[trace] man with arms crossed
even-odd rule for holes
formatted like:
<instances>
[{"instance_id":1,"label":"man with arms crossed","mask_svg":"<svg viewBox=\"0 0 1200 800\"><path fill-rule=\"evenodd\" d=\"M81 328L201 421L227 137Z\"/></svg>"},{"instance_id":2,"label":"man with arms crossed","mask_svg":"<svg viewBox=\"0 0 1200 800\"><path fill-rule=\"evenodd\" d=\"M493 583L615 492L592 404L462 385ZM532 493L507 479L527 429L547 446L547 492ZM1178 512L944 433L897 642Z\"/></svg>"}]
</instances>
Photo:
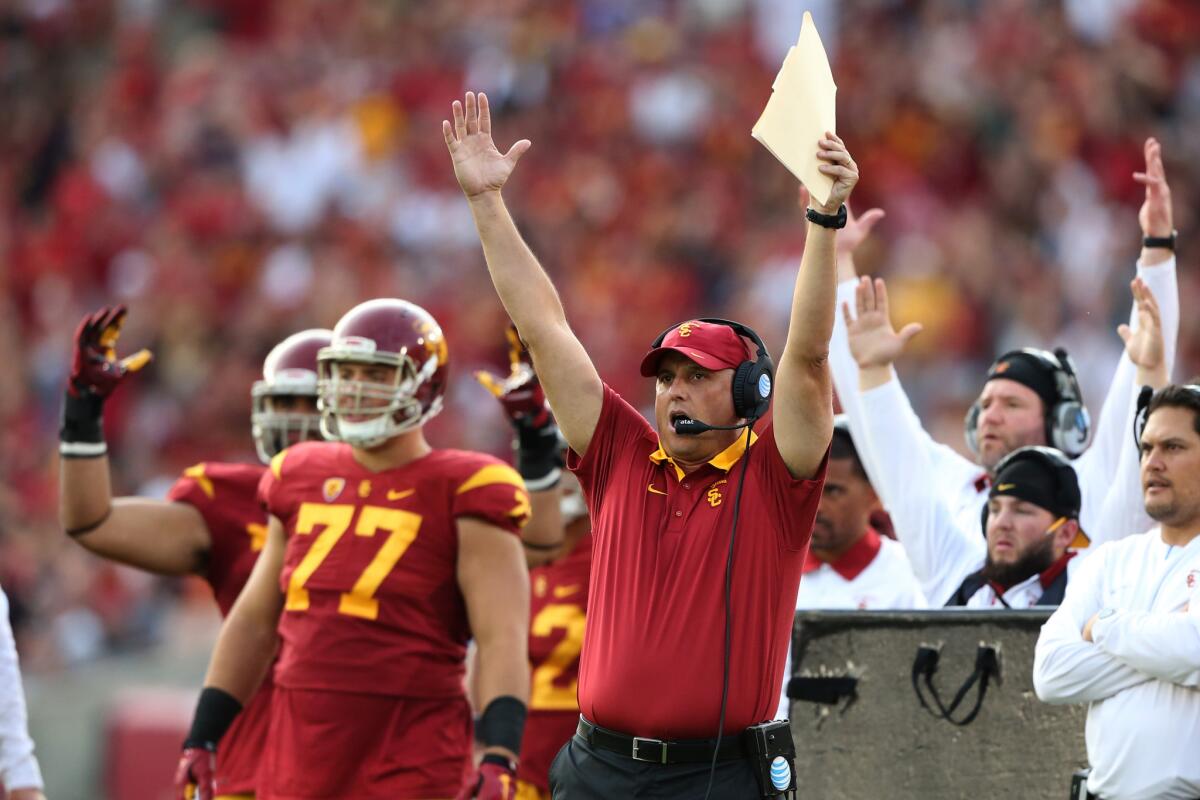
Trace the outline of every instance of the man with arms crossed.
<instances>
[{"instance_id":1,"label":"man with arms crossed","mask_svg":"<svg viewBox=\"0 0 1200 800\"><path fill-rule=\"evenodd\" d=\"M572 451L571 464L584 487L593 523L593 556L587 630L580 666L579 699L582 716L578 733L559 754L551 770L551 788L560 799L632 797L651 786L665 797L746 798L758 790L758 780L738 734L771 718L776 707L796 595L825 469L833 419L827 358L834 311L834 229L844 222L843 205L859 175L842 142L831 134L812 144L834 184L827 204L807 212L812 223L797 281L787 341L779 363L773 418L755 439L736 430L696 430L696 421L723 427L749 423L764 409L772 385L764 347L752 355L745 342L746 327L693 319L666 331L642 361L642 374L656 379L655 426L604 384L568 323L555 288L519 234L499 192L531 143L519 140L505 155L495 148L486 96L468 93L442 128L457 178L470 204L497 294L529 347L539 377ZM749 471L739 509L744 518L736 540L731 531L740 478ZM733 564L725 607L726 563ZM731 647L722 634L731 623Z\"/></svg>"},{"instance_id":2,"label":"man with arms crossed","mask_svg":"<svg viewBox=\"0 0 1200 800\"><path fill-rule=\"evenodd\" d=\"M1106 800L1193 800L1200 796L1200 385L1170 385L1154 393L1139 424L1140 476L1146 511L1159 525L1147 532L1104 545L1082 563L1069 585L1064 602L1043 627L1035 652L1033 680L1038 697L1049 703L1088 703L1086 739L1090 769L1086 796Z\"/></svg>"}]
</instances>

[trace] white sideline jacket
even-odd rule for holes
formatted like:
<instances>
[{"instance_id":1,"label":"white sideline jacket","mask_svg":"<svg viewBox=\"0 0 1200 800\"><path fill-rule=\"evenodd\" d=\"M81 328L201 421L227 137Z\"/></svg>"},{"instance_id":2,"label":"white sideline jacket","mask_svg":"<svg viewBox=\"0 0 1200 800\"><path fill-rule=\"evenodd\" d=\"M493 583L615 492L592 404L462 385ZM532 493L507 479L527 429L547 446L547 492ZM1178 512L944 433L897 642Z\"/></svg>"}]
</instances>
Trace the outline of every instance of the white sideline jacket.
<instances>
[{"instance_id":1,"label":"white sideline jacket","mask_svg":"<svg viewBox=\"0 0 1200 800\"><path fill-rule=\"evenodd\" d=\"M1068 585L1064 601L1044 625L1036 645L1033 680L1038 697L1049 703L1087 703L1086 742L1091 771L1087 789L1107 800L1190 800L1200 796L1200 536L1185 547L1166 546L1157 527L1148 532L1104 545L1085 560ZM1093 643L1082 640L1082 629L1096 613L1104 614L1092 625Z\"/></svg>"},{"instance_id":2,"label":"white sideline jacket","mask_svg":"<svg viewBox=\"0 0 1200 800\"><path fill-rule=\"evenodd\" d=\"M28 733L26 707L15 644L9 620L9 601L0 588L0 780L8 790L28 788L42 789L43 783L38 763L33 753L34 745Z\"/></svg>"}]
</instances>

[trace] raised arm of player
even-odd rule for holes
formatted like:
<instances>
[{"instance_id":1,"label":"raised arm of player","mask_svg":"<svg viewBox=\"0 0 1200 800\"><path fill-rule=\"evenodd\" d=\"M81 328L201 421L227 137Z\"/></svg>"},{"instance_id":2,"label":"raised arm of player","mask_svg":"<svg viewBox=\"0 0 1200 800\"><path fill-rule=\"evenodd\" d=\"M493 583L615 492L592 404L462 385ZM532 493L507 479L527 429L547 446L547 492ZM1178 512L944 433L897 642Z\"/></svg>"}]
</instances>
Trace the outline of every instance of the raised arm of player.
<instances>
[{"instance_id":1,"label":"raised arm of player","mask_svg":"<svg viewBox=\"0 0 1200 800\"><path fill-rule=\"evenodd\" d=\"M283 596L278 585L286 549L286 537L282 523L271 515L264 547L246 584L223 624L209 664L202 691L175 778L178 800L192 800L188 787L195 787L195 800L211 800L213 793L214 754L221 738L264 679L278 647L277 625L283 606Z\"/></svg>"},{"instance_id":2,"label":"raised arm of player","mask_svg":"<svg viewBox=\"0 0 1200 800\"><path fill-rule=\"evenodd\" d=\"M560 485L563 463L558 427L546 400L544 391L515 326L510 324L506 331L510 369L508 377L501 377L485 371L477 371L474 376L497 400L514 430L514 446L516 467L529 491L530 517L520 532L528 566L532 568L548 561L555 556L564 539L564 528L561 510L562 491Z\"/></svg>"},{"instance_id":3,"label":"raised arm of player","mask_svg":"<svg viewBox=\"0 0 1200 800\"><path fill-rule=\"evenodd\" d=\"M787 339L777 367L775 400L773 406L775 437L779 451L793 478L808 478L814 475L825 455L833 431L832 386L828 360L836 305L836 230L810 222L794 291ZM810 207L825 215L836 215L858 181L858 169L841 139L830 131L816 143L818 158L826 162L818 168L834 181L829 197L823 205L810 200Z\"/></svg>"},{"instance_id":4,"label":"raised arm of player","mask_svg":"<svg viewBox=\"0 0 1200 800\"><path fill-rule=\"evenodd\" d=\"M467 92L464 102L453 101L453 123L443 121L443 134L453 162L455 174L469 203L482 244L489 272L503 306L519 330L532 355L534 363L567 442L579 454L585 453L598 420L603 398L602 381L581 343L570 329L557 290L517 230L500 193L521 156L530 148L529 140L520 140L502 155L492 140L490 112L486 95Z\"/></svg>"},{"instance_id":5,"label":"raised arm of player","mask_svg":"<svg viewBox=\"0 0 1200 800\"><path fill-rule=\"evenodd\" d=\"M102 434L102 414L104 401L128 375L149 362L148 350L119 360L114 349L127 311L123 306L101 308L83 319L75 332L72 370L68 382L61 429L59 498L60 520L63 528L85 548L103 557L161 574L181 574L201 571L212 542L200 512L190 505L139 498L112 498L108 456Z\"/></svg>"}]
</instances>

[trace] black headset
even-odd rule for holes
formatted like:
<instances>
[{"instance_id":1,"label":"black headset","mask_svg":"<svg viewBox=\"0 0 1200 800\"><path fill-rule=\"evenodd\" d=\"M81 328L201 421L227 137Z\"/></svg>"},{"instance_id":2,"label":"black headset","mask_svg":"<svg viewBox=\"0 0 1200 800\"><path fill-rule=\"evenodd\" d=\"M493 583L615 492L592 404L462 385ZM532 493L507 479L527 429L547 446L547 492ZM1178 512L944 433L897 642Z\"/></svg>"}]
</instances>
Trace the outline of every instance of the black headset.
<instances>
[{"instance_id":1,"label":"black headset","mask_svg":"<svg viewBox=\"0 0 1200 800\"><path fill-rule=\"evenodd\" d=\"M1053 472L1056 477L1055 503L1061 506L1069 504L1073 500L1064 489L1072 484L1077 487L1075 496L1078 496L1078 476L1068 458L1060 450L1042 446L1026 446L1015 450L1006 455L995 467L994 473L997 477L1008 467L1017 462L1025 460L1038 462ZM981 514L981 523L985 537L987 532L986 527L989 516L989 503L985 502Z\"/></svg>"},{"instance_id":2,"label":"black headset","mask_svg":"<svg viewBox=\"0 0 1200 800\"><path fill-rule=\"evenodd\" d=\"M735 415L742 419L753 420L761 418L768 410L773 389L774 364L761 338L754 330L743 324L722 318L698 318L691 321L723 325L731 328L740 336L750 340L757 347L755 360L744 360L736 367L732 382L732 398ZM658 335L650 346L651 350L660 347L668 334L680 326L675 324Z\"/></svg>"},{"instance_id":3,"label":"black headset","mask_svg":"<svg viewBox=\"0 0 1200 800\"><path fill-rule=\"evenodd\" d=\"M1090 416L1082 400L1082 394L1073 362L1064 348L1057 348L1052 352L1030 348L1008 351L993 363L999 363L1010 357L1020 354L1032 357L1054 376L1056 391L1056 401L1046 409L1045 422L1045 435L1047 443L1070 458L1076 458L1083 452L1087 444L1091 429ZM966 441L972 452L979 454L978 421L982 411L980 403L977 399L968 410L964 423L964 433Z\"/></svg>"},{"instance_id":4,"label":"black headset","mask_svg":"<svg viewBox=\"0 0 1200 800\"><path fill-rule=\"evenodd\" d=\"M1142 387L1137 398L1136 409L1133 424L1133 434L1139 457L1141 457L1141 439L1149 414L1149 410L1153 397L1158 393L1149 385ZM1174 388L1182 389L1200 398L1200 384L1174 384Z\"/></svg>"}]
</instances>

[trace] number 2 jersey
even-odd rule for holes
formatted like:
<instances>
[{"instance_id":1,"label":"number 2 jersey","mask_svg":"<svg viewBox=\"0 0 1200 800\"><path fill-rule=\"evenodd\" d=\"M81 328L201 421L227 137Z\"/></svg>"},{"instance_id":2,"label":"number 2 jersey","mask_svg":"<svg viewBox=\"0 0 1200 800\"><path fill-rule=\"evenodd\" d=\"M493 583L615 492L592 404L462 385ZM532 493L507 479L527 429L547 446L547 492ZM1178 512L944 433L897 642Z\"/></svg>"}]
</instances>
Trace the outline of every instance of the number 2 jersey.
<instances>
[{"instance_id":1,"label":"number 2 jersey","mask_svg":"<svg viewBox=\"0 0 1200 800\"><path fill-rule=\"evenodd\" d=\"M517 535L529 514L529 497L517 471L489 455L453 450L436 450L402 467L374 473L357 463L348 444L307 441L278 454L259 485L259 497L269 513L282 521L288 538L281 582L286 604L278 627L282 642L275 682L290 689L324 690L425 698L461 697L464 693L465 655L470 632L465 603L457 582L458 518L475 518Z\"/></svg>"},{"instance_id":2,"label":"number 2 jersey","mask_svg":"<svg viewBox=\"0 0 1200 800\"><path fill-rule=\"evenodd\" d=\"M188 468L168 492L168 500L193 506L200 513L209 532L211 543L204 577L211 587L222 615L226 616L248 578L265 542L267 517L257 498L257 488L266 469L263 465L204 462ZM273 685L269 675L223 738L218 752L215 786L218 795L249 794L256 790L256 775L266 742Z\"/></svg>"},{"instance_id":3,"label":"number 2 jersey","mask_svg":"<svg viewBox=\"0 0 1200 800\"><path fill-rule=\"evenodd\" d=\"M577 695L579 659L583 641L592 557L592 537L589 532L566 557L531 570L531 621L529 641L529 657L532 675L529 709L522 741L517 777L547 792L549 767L557 753L575 732L579 717Z\"/></svg>"}]
</instances>

